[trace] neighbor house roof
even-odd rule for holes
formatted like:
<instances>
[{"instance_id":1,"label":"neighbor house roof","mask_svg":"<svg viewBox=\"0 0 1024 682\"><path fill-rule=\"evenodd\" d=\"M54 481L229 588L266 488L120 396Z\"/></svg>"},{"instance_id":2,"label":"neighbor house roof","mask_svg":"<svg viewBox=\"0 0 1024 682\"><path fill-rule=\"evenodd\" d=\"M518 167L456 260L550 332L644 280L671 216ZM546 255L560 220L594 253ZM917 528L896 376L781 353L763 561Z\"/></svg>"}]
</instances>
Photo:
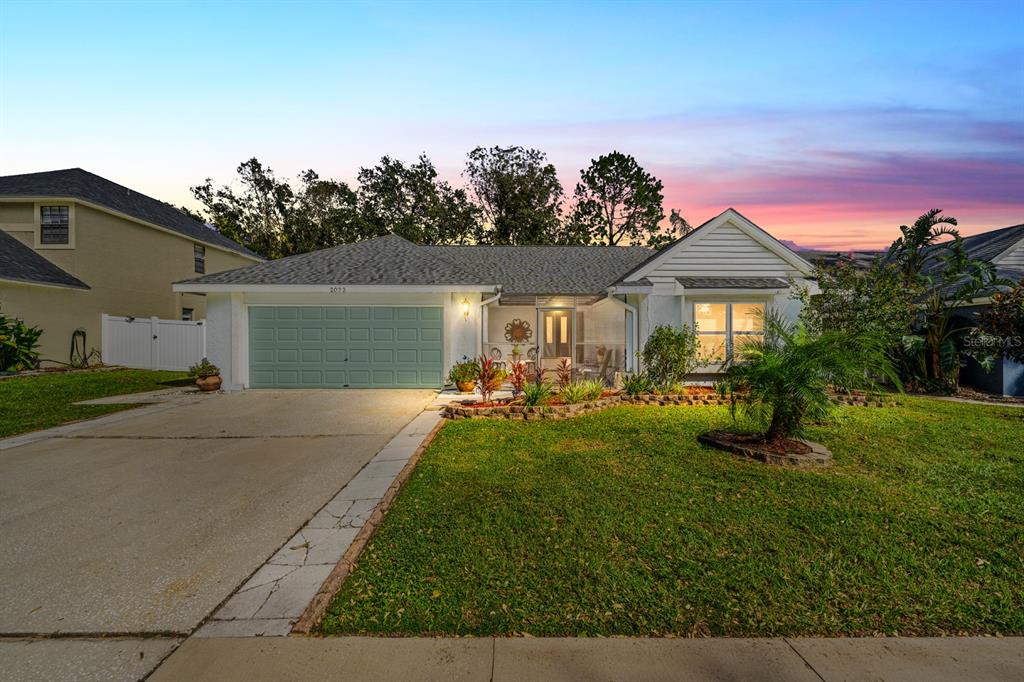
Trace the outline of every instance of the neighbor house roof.
<instances>
[{"instance_id":1,"label":"neighbor house roof","mask_svg":"<svg viewBox=\"0 0 1024 682\"><path fill-rule=\"evenodd\" d=\"M990 261L1017 243L1024 239L1024 224L1020 224L970 236L963 239L963 245L969 258Z\"/></svg>"},{"instance_id":2,"label":"neighbor house roof","mask_svg":"<svg viewBox=\"0 0 1024 682\"><path fill-rule=\"evenodd\" d=\"M364 241L346 244L186 280L187 284L306 285L478 285L482 287L494 286L499 282L488 273L474 273L432 253L425 247L418 246L396 235L387 235Z\"/></svg>"},{"instance_id":3,"label":"neighbor house roof","mask_svg":"<svg viewBox=\"0 0 1024 682\"><path fill-rule=\"evenodd\" d=\"M78 199L90 202L127 215L142 221L168 229L189 238L257 258L261 257L171 205L145 195L79 168L67 169L0 177L0 197L48 197Z\"/></svg>"},{"instance_id":4,"label":"neighbor house roof","mask_svg":"<svg viewBox=\"0 0 1024 682\"><path fill-rule=\"evenodd\" d=\"M0 280L4 280L81 289L91 288L80 280L68 273L4 230L0 230Z\"/></svg>"}]
</instances>

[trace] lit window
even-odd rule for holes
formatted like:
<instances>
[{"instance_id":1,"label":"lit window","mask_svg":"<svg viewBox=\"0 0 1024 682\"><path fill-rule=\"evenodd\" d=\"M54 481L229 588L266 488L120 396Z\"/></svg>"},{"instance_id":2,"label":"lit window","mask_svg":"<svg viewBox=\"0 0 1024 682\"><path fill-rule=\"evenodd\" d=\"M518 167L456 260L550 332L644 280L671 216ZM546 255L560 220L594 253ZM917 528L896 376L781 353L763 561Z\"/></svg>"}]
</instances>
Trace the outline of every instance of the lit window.
<instances>
[{"instance_id":1,"label":"lit window","mask_svg":"<svg viewBox=\"0 0 1024 682\"><path fill-rule=\"evenodd\" d=\"M40 244L49 245L68 245L70 236L69 206L40 206Z\"/></svg>"},{"instance_id":2,"label":"lit window","mask_svg":"<svg viewBox=\"0 0 1024 682\"><path fill-rule=\"evenodd\" d=\"M694 303L694 321L697 327L700 355L708 359L710 364L720 364L742 348L744 344L763 338L763 323L764 303Z\"/></svg>"},{"instance_id":3,"label":"lit window","mask_svg":"<svg viewBox=\"0 0 1024 682\"><path fill-rule=\"evenodd\" d=\"M194 244L194 271L201 274L205 273L205 247L202 245Z\"/></svg>"}]
</instances>

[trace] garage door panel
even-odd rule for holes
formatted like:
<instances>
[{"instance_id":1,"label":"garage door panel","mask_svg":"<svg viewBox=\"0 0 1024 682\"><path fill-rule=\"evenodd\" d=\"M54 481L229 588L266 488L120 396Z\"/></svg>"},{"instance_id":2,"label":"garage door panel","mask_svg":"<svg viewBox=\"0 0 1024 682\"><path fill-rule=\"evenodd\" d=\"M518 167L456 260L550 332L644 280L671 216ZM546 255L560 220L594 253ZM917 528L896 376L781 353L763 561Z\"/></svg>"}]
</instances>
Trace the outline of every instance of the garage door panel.
<instances>
[{"instance_id":1,"label":"garage door panel","mask_svg":"<svg viewBox=\"0 0 1024 682\"><path fill-rule=\"evenodd\" d=\"M442 313L440 308L396 307L341 307L261 306L250 308L250 384L255 387L436 387L442 386Z\"/></svg>"}]
</instances>

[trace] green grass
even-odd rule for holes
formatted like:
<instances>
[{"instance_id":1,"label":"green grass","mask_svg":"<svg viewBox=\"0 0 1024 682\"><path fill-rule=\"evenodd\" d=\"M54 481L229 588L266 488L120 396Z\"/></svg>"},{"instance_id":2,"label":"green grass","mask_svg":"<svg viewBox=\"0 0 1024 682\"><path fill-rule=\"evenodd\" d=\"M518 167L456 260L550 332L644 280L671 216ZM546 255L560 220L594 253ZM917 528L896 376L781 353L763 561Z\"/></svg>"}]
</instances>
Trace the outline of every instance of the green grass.
<instances>
[{"instance_id":1,"label":"green grass","mask_svg":"<svg viewBox=\"0 0 1024 682\"><path fill-rule=\"evenodd\" d=\"M695 443L699 432L731 425L726 408L623 407L561 422L457 421L446 425L424 456L353 573L333 601L320 629L324 633L603 635L706 635L733 636L985 633L1024 634L1024 409L961 404L909 397L893 408L842 408L838 423L812 428L810 437L829 446L837 459L831 470L787 470L745 461Z\"/></svg>"},{"instance_id":2,"label":"green grass","mask_svg":"<svg viewBox=\"0 0 1024 682\"><path fill-rule=\"evenodd\" d=\"M0 380L0 438L55 426L72 421L86 419L133 407L133 404L111 405L73 405L74 402L116 395L149 391L192 383L185 373L177 372L126 369L106 371L82 371L9 378Z\"/></svg>"}]
</instances>

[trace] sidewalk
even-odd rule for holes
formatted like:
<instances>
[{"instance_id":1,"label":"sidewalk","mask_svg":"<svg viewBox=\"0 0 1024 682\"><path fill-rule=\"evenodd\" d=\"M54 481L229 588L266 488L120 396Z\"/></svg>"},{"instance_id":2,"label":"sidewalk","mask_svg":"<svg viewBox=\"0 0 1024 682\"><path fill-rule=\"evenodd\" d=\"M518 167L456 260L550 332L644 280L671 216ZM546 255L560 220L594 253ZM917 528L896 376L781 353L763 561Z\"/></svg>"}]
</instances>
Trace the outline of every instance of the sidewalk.
<instances>
[{"instance_id":1,"label":"sidewalk","mask_svg":"<svg viewBox=\"0 0 1024 682\"><path fill-rule=\"evenodd\" d=\"M289 637L285 638L255 638L189 639L148 679L153 682L216 680L220 682L352 679L363 681L422 680L527 681L534 680L652 681L669 680L789 680L815 682L839 680L882 680L894 682L940 682L969 679L975 682L1024 679L1024 638L978 638L712 639L436 638Z\"/></svg>"}]
</instances>

